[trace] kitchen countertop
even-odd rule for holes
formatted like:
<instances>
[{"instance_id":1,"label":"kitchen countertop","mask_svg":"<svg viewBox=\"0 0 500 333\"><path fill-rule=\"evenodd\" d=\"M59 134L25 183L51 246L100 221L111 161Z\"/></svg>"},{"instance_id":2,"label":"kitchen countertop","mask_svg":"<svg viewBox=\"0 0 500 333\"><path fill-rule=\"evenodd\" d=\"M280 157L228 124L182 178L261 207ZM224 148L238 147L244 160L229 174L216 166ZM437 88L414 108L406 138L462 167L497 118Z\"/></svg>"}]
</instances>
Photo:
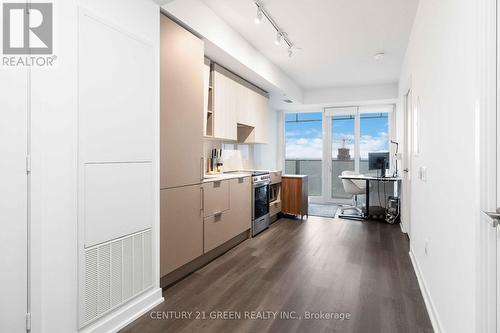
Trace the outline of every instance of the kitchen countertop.
<instances>
[{"instance_id":1,"label":"kitchen countertop","mask_svg":"<svg viewBox=\"0 0 500 333\"><path fill-rule=\"evenodd\" d=\"M251 177L253 173L247 172L230 172L228 173L217 174L211 175L205 175L205 177L202 182L203 183L215 182L220 181L247 177Z\"/></svg>"},{"instance_id":2,"label":"kitchen countertop","mask_svg":"<svg viewBox=\"0 0 500 333\"><path fill-rule=\"evenodd\" d=\"M290 174L286 174L281 176L284 178L305 178L309 176L305 175L296 175Z\"/></svg>"}]
</instances>

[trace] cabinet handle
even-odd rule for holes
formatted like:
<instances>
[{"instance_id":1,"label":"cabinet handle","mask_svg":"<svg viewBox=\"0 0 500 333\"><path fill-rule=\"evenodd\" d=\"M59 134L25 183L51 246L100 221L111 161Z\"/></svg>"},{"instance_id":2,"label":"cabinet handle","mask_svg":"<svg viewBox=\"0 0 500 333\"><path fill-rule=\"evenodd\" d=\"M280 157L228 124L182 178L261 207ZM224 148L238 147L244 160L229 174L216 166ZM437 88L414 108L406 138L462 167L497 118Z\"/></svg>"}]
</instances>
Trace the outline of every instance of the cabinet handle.
<instances>
[{"instance_id":1,"label":"cabinet handle","mask_svg":"<svg viewBox=\"0 0 500 333\"><path fill-rule=\"evenodd\" d=\"M220 220L221 215L222 217L222 212L217 212L215 213L214 214L214 222L218 222L218 220Z\"/></svg>"},{"instance_id":2,"label":"cabinet handle","mask_svg":"<svg viewBox=\"0 0 500 333\"><path fill-rule=\"evenodd\" d=\"M204 177L204 157L201 157L200 162L200 180L203 181Z\"/></svg>"},{"instance_id":3,"label":"cabinet handle","mask_svg":"<svg viewBox=\"0 0 500 333\"><path fill-rule=\"evenodd\" d=\"M203 216L204 206L204 188L202 187L200 187L200 212Z\"/></svg>"}]
</instances>

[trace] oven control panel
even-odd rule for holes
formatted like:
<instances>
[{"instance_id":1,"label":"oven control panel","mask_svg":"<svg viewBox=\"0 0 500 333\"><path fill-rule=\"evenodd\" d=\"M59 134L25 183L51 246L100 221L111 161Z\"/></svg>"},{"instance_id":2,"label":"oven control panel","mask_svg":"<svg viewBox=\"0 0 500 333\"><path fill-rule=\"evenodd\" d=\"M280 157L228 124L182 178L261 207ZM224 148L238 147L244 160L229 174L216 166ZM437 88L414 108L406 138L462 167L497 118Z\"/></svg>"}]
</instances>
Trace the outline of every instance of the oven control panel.
<instances>
[{"instance_id":1,"label":"oven control panel","mask_svg":"<svg viewBox=\"0 0 500 333\"><path fill-rule=\"evenodd\" d=\"M257 182L266 181L270 181L271 178L270 175L266 174L267 175L263 175L255 176L253 177L252 180L254 183Z\"/></svg>"}]
</instances>

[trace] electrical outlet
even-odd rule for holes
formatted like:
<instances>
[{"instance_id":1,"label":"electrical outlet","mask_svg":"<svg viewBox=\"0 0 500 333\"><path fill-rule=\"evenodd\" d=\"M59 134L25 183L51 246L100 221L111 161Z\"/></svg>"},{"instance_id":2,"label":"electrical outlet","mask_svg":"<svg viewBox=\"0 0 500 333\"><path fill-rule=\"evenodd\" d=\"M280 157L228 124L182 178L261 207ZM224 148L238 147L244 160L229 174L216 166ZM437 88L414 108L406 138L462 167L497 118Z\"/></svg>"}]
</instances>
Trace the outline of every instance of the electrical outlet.
<instances>
[{"instance_id":1,"label":"electrical outlet","mask_svg":"<svg viewBox=\"0 0 500 333\"><path fill-rule=\"evenodd\" d=\"M429 241L430 240L426 239L424 241L424 252L427 257L429 254Z\"/></svg>"}]
</instances>

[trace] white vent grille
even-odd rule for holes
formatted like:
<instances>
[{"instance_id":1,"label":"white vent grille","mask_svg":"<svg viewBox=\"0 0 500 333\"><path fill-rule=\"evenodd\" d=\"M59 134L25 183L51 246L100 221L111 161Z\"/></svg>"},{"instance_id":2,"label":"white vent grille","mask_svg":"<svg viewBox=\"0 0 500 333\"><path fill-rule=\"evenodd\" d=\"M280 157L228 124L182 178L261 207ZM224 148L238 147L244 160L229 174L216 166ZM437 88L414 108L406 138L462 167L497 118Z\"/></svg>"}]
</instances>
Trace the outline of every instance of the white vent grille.
<instances>
[{"instance_id":1,"label":"white vent grille","mask_svg":"<svg viewBox=\"0 0 500 333\"><path fill-rule=\"evenodd\" d=\"M144 231L86 249L84 253L84 275L82 307L84 313L80 314L81 328L96 319L152 286L152 242L151 229Z\"/></svg>"}]
</instances>

